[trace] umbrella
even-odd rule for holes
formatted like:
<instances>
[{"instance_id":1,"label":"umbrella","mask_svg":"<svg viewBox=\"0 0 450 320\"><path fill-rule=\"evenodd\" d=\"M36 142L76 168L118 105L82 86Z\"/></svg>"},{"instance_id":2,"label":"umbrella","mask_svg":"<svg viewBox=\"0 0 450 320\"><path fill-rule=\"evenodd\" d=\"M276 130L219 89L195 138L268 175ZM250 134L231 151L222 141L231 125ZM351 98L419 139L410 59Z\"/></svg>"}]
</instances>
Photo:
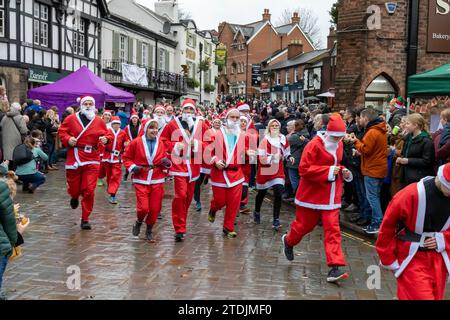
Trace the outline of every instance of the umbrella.
<instances>
[{"instance_id":1,"label":"umbrella","mask_svg":"<svg viewBox=\"0 0 450 320\"><path fill-rule=\"evenodd\" d=\"M307 97L303 99L306 101L319 101L320 99L314 96L310 96L312 97Z\"/></svg>"},{"instance_id":2,"label":"umbrella","mask_svg":"<svg viewBox=\"0 0 450 320\"><path fill-rule=\"evenodd\" d=\"M325 97L329 98L327 97L333 98L335 97L334 93L328 92L323 93L316 96L318 97Z\"/></svg>"}]
</instances>

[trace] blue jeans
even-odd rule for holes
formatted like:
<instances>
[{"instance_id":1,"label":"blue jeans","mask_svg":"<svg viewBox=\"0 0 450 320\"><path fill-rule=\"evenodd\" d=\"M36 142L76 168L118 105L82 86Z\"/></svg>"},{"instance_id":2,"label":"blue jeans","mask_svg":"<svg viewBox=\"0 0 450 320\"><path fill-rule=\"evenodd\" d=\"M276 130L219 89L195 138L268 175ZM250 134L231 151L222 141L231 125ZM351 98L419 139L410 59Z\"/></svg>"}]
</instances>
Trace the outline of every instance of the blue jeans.
<instances>
[{"instance_id":1,"label":"blue jeans","mask_svg":"<svg viewBox=\"0 0 450 320\"><path fill-rule=\"evenodd\" d=\"M24 183L24 186L26 186L30 183L32 183L36 188L44 183L46 179L45 180L45 176L42 173L38 172L33 174L27 175L18 175L19 179Z\"/></svg>"},{"instance_id":2,"label":"blue jeans","mask_svg":"<svg viewBox=\"0 0 450 320\"><path fill-rule=\"evenodd\" d=\"M298 169L294 168L288 168L289 177L294 196L296 195L296 192L298 188L299 182L299 178L300 180Z\"/></svg>"},{"instance_id":3,"label":"blue jeans","mask_svg":"<svg viewBox=\"0 0 450 320\"><path fill-rule=\"evenodd\" d=\"M353 173L353 181L357 196L358 197L359 207L360 218L371 219L372 215L372 211L369 203L366 196L366 192L365 187L364 180L363 176L359 173Z\"/></svg>"},{"instance_id":4,"label":"blue jeans","mask_svg":"<svg viewBox=\"0 0 450 320\"><path fill-rule=\"evenodd\" d=\"M364 181L366 193L366 197L372 210L372 224L379 226L381 223L383 216L381 207L380 198L381 188L383 183L383 179L373 178L365 176Z\"/></svg>"},{"instance_id":5,"label":"blue jeans","mask_svg":"<svg viewBox=\"0 0 450 320\"><path fill-rule=\"evenodd\" d=\"M6 256L1 256L0 259L0 295L1 293L2 283L3 279L3 275L6 269L6 266L8 261L8 257Z\"/></svg>"}]
</instances>

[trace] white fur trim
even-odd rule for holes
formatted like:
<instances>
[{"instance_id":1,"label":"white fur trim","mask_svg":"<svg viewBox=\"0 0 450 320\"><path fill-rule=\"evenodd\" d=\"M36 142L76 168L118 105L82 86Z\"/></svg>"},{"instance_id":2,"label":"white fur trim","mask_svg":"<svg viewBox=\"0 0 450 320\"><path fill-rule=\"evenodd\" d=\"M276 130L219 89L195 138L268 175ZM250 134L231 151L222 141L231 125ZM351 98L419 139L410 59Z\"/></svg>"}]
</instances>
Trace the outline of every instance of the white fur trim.
<instances>
[{"instance_id":1,"label":"white fur trim","mask_svg":"<svg viewBox=\"0 0 450 320\"><path fill-rule=\"evenodd\" d=\"M390 265L384 266L381 262L380 260L380 266L381 266L386 269L394 271L398 270L400 267L398 260L396 260Z\"/></svg>"},{"instance_id":2,"label":"white fur trim","mask_svg":"<svg viewBox=\"0 0 450 320\"><path fill-rule=\"evenodd\" d=\"M275 185L285 185L285 179L281 178L275 178L263 184L256 184L256 189L258 190L262 190L270 188L274 186Z\"/></svg>"},{"instance_id":3,"label":"white fur trim","mask_svg":"<svg viewBox=\"0 0 450 320\"><path fill-rule=\"evenodd\" d=\"M132 179L132 182L137 184L148 185L162 184L165 183L165 178L161 179L155 180L146 180Z\"/></svg>"},{"instance_id":4,"label":"white fur trim","mask_svg":"<svg viewBox=\"0 0 450 320\"><path fill-rule=\"evenodd\" d=\"M138 165L134 164L130 166L128 170L128 172L130 172L131 173L133 169Z\"/></svg>"},{"instance_id":5,"label":"white fur trim","mask_svg":"<svg viewBox=\"0 0 450 320\"><path fill-rule=\"evenodd\" d=\"M336 176L334 175L334 171L337 166L330 166L328 177L328 181L333 182L336 180Z\"/></svg>"},{"instance_id":6,"label":"white fur trim","mask_svg":"<svg viewBox=\"0 0 450 320\"><path fill-rule=\"evenodd\" d=\"M201 168L200 167L200 172L204 174L209 174L207 175L211 174L211 169Z\"/></svg>"},{"instance_id":7,"label":"white fur trim","mask_svg":"<svg viewBox=\"0 0 450 320\"><path fill-rule=\"evenodd\" d=\"M445 250L445 241L444 234L441 232L437 233L435 233L435 237L437 242L437 247L436 251L441 253L442 252Z\"/></svg>"},{"instance_id":8,"label":"white fur trim","mask_svg":"<svg viewBox=\"0 0 450 320\"><path fill-rule=\"evenodd\" d=\"M326 131L326 134L330 136L334 136L341 137L346 135L346 132L342 132L330 131Z\"/></svg>"},{"instance_id":9,"label":"white fur trim","mask_svg":"<svg viewBox=\"0 0 450 320\"><path fill-rule=\"evenodd\" d=\"M210 180L210 184L213 186L225 188L231 188L240 184L244 182L246 180L243 178L239 180L232 183L228 181L226 184L214 182Z\"/></svg>"},{"instance_id":10,"label":"white fur trim","mask_svg":"<svg viewBox=\"0 0 450 320\"><path fill-rule=\"evenodd\" d=\"M445 188L450 189L450 181L448 181L445 179L444 172L444 167L446 166L440 166L438 172L438 178L439 180Z\"/></svg>"},{"instance_id":11,"label":"white fur trim","mask_svg":"<svg viewBox=\"0 0 450 320\"><path fill-rule=\"evenodd\" d=\"M240 106L237 108L239 111L250 111L250 106L248 104L244 104Z\"/></svg>"},{"instance_id":12,"label":"white fur trim","mask_svg":"<svg viewBox=\"0 0 450 320\"><path fill-rule=\"evenodd\" d=\"M183 105L182 108L182 109L189 108L194 108L192 109L196 110L196 108L194 104L190 103L187 103Z\"/></svg>"},{"instance_id":13,"label":"white fur trim","mask_svg":"<svg viewBox=\"0 0 450 320\"><path fill-rule=\"evenodd\" d=\"M302 207L318 210L333 210L341 208L341 204L326 204L322 205L318 204L314 204L300 201L296 199L295 202L296 205Z\"/></svg>"}]
</instances>

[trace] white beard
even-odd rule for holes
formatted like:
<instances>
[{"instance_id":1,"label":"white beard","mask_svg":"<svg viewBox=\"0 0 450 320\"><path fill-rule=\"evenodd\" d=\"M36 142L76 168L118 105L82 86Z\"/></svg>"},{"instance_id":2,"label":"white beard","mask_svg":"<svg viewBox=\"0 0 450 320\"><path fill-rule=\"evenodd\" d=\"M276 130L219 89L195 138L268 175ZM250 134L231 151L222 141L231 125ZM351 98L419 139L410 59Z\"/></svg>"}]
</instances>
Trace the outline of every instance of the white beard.
<instances>
[{"instance_id":1,"label":"white beard","mask_svg":"<svg viewBox=\"0 0 450 320\"><path fill-rule=\"evenodd\" d=\"M161 129L166 123L164 116L155 116L155 120L157 120L158 124L158 128Z\"/></svg>"},{"instance_id":2,"label":"white beard","mask_svg":"<svg viewBox=\"0 0 450 320\"><path fill-rule=\"evenodd\" d=\"M338 148L339 144L338 142L333 141L329 140L329 137L324 138L325 148L328 152L335 154Z\"/></svg>"},{"instance_id":3,"label":"white beard","mask_svg":"<svg viewBox=\"0 0 450 320\"><path fill-rule=\"evenodd\" d=\"M183 114L182 116L182 120L184 121L188 124L189 128L192 128L193 124L194 126L194 121L192 115Z\"/></svg>"},{"instance_id":4,"label":"white beard","mask_svg":"<svg viewBox=\"0 0 450 320\"><path fill-rule=\"evenodd\" d=\"M95 111L94 109L86 110L86 108L82 106L80 112L84 115L85 115L88 120L93 120L95 117Z\"/></svg>"},{"instance_id":5,"label":"white beard","mask_svg":"<svg viewBox=\"0 0 450 320\"><path fill-rule=\"evenodd\" d=\"M240 134L241 130L240 131L240 126L239 122L235 122L228 120L227 121L227 127L228 133L230 133L236 136L238 136Z\"/></svg>"},{"instance_id":6,"label":"white beard","mask_svg":"<svg viewBox=\"0 0 450 320\"><path fill-rule=\"evenodd\" d=\"M171 121L173 118L172 116L165 116L165 118L164 116L165 120L167 123Z\"/></svg>"}]
</instances>

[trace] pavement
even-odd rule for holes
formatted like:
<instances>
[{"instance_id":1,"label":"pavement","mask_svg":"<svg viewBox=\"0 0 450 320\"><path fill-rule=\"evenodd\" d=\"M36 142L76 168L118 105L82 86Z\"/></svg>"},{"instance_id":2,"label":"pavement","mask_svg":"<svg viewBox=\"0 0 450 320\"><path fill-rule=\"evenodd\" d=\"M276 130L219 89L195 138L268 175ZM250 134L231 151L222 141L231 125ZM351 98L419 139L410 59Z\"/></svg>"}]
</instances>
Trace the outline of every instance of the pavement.
<instances>
[{"instance_id":1,"label":"pavement","mask_svg":"<svg viewBox=\"0 0 450 320\"><path fill-rule=\"evenodd\" d=\"M271 201L267 199L263 206L261 225L254 225L250 215L242 215L237 218L238 237L234 239L225 238L222 234L223 215L219 212L215 224L210 224L207 219L211 191L209 186L202 186L203 211L197 214L194 202L188 216L188 231L184 243L174 243L171 216L171 201L173 197L173 183L167 183L162 212L163 217L154 228L156 243L150 243L132 236L131 231L135 218L135 195L130 181L123 182L117 197L120 203L115 206L108 203L105 187L97 187L96 200L91 220L93 231L80 231L80 209L74 210L70 209L66 188L64 169L47 174L47 182L33 194L24 194L20 190L14 202L21 203L21 212L32 220L25 236L23 255L8 265L4 280L4 287L9 299L62 299L66 300L133 299L194 299L327 299L331 300L354 299L373 299L390 300L395 299L396 286L394 277L390 272L382 270L379 289L369 289L367 285L367 268L378 263L373 241L343 230L342 245L349 266L344 269L350 273L350 278L338 286L325 282L328 269L325 260L322 229L318 227L295 248L295 261L287 261L282 251L281 237L295 217L295 211L291 206L283 205L281 214L282 232L274 232L271 228ZM254 206L254 193L250 194L249 208Z\"/></svg>"}]
</instances>

